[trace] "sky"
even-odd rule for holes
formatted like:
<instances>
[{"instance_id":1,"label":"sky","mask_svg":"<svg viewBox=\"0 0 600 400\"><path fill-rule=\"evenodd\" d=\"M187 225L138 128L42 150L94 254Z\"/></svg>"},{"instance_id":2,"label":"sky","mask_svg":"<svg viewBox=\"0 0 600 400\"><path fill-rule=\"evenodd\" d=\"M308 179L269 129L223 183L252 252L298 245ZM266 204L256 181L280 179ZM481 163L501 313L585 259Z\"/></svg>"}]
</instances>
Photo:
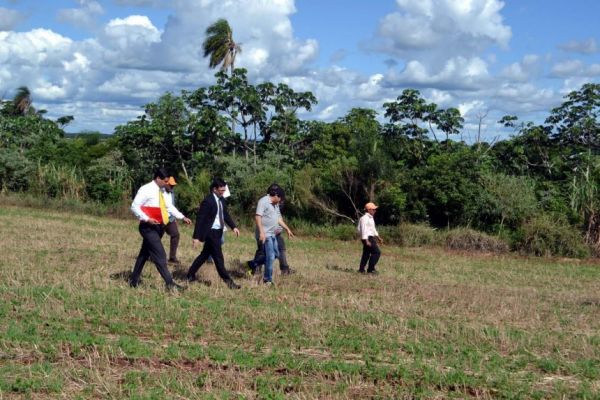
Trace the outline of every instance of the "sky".
<instances>
[{"instance_id":1,"label":"sky","mask_svg":"<svg viewBox=\"0 0 600 400\"><path fill-rule=\"evenodd\" d=\"M460 138L472 142L479 131L484 140L492 141L507 133L496 122L504 115L517 115L521 121L543 122L551 109L563 103L565 95L587 83L600 83L600 0L549 1L545 0L159 0L0 0L0 98L11 99L18 87L27 86L32 93L34 107L47 110L49 119L71 114L76 119L65 129L69 132L92 131L112 133L115 126L127 123L143 113L143 107L167 92L177 93L215 84L215 77L201 51L205 29L219 18L227 18L242 49L235 66L246 68L251 82L285 83L297 91L311 91L320 103L300 117L332 122L356 107L374 108L384 122L382 103L395 100L406 88L418 89L424 98L442 108L457 107L466 121Z\"/></svg>"}]
</instances>

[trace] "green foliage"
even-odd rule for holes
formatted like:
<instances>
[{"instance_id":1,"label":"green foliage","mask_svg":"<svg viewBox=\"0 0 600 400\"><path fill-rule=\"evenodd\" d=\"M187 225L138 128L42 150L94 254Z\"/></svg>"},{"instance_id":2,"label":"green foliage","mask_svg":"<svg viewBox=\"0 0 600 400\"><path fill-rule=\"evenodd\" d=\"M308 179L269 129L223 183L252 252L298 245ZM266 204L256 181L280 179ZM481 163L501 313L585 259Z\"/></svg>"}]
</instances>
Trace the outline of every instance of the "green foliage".
<instances>
[{"instance_id":1,"label":"green foliage","mask_svg":"<svg viewBox=\"0 0 600 400\"><path fill-rule=\"evenodd\" d=\"M538 205L535 193L535 182L530 178L523 176L513 176L496 173L488 173L482 175L482 180L483 186L490 195L491 201L501 216L500 231L506 221L512 227L520 226L523 221L529 218L536 212Z\"/></svg>"},{"instance_id":2,"label":"green foliage","mask_svg":"<svg viewBox=\"0 0 600 400\"><path fill-rule=\"evenodd\" d=\"M35 165L23 152L13 149L0 151L0 190L17 191L22 191L29 188L31 177L35 169Z\"/></svg>"},{"instance_id":3,"label":"green foliage","mask_svg":"<svg viewBox=\"0 0 600 400\"><path fill-rule=\"evenodd\" d=\"M129 170L126 165L119 150L114 150L104 156L92 162L85 172L86 178L86 190L90 199L107 204L115 204L129 198L131 191L131 180Z\"/></svg>"},{"instance_id":4,"label":"green foliage","mask_svg":"<svg viewBox=\"0 0 600 400\"><path fill-rule=\"evenodd\" d=\"M31 183L31 191L35 194L45 197L50 198L81 200L85 199L86 195L85 189L86 185L85 181L82 176L80 171L74 167L59 166L52 164L44 164L38 163L37 169L34 178Z\"/></svg>"},{"instance_id":5,"label":"green foliage","mask_svg":"<svg viewBox=\"0 0 600 400\"><path fill-rule=\"evenodd\" d=\"M393 101L385 103L383 122L372 109L355 108L334 122L302 121L300 111L310 111L317 100L311 92L297 92L284 83L252 83L245 69L234 69L234 57L240 51L227 21L221 18L207 29L203 49L213 68L219 65L230 70L216 73L216 84L175 95L169 92L144 107L144 115L116 128L114 136L107 138L97 133L65 134L62 127L73 119L69 115L52 121L44 117L46 110L35 110L28 88L19 88L12 100L0 103L0 191L27 191L48 198L101 202L111 209L121 209L135 189L149 180L155 167L166 167L178 178L178 206L187 213L194 210L212 178L219 175L229 182L233 195L229 202L238 220L251 222L256 201L274 181L287 189L284 216L333 227L328 234L341 239L348 237L344 225L357 220L367 200L380 204L377 220L379 227L392 226L389 236L393 242L417 245L438 241L428 228L410 228L407 240L399 227L416 223L437 228L467 226L515 239L521 248L535 247L536 240L527 238L525 221L534 220L540 211L558 216L566 227L584 227L584 241L600 250L600 207L597 190L600 179L600 85L590 83L566 95L564 103L552 110L544 124L520 122L516 116L506 116L498 122L515 132L513 137L493 143L478 142L472 145L448 139L460 133L464 120L456 108L443 109L423 98L418 90L406 89ZM556 232L538 240L546 244L533 252L552 254L570 252L552 244L547 251L543 249ZM463 240L477 242L473 236Z\"/></svg>"},{"instance_id":6,"label":"green foliage","mask_svg":"<svg viewBox=\"0 0 600 400\"><path fill-rule=\"evenodd\" d=\"M436 229L424 224L417 224L403 223L396 226L386 226L378 227L378 230L381 236L385 239L386 243L392 243L408 247L417 247L435 245L440 245L440 235Z\"/></svg>"},{"instance_id":7,"label":"green foliage","mask_svg":"<svg viewBox=\"0 0 600 400\"><path fill-rule=\"evenodd\" d=\"M456 228L446 232L445 237L446 247L450 249L472 251L478 251L500 253L507 252L510 248L508 244L498 237L479 232L469 228Z\"/></svg>"},{"instance_id":8,"label":"green foliage","mask_svg":"<svg viewBox=\"0 0 600 400\"><path fill-rule=\"evenodd\" d=\"M521 226L516 233L515 244L516 249L528 254L540 256L561 256L582 258L590 254L589 248L584 244L581 234L579 230L571 226L562 218L546 214L542 214L533 218L529 221Z\"/></svg>"}]
</instances>

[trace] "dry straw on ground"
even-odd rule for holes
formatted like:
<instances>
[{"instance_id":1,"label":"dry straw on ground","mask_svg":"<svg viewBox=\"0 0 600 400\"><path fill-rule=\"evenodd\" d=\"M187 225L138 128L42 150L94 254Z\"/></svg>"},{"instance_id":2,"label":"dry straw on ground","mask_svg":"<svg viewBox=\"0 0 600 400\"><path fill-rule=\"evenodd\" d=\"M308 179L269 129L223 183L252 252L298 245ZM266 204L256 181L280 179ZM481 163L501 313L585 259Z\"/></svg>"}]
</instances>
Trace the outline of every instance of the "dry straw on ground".
<instances>
[{"instance_id":1,"label":"dry straw on ground","mask_svg":"<svg viewBox=\"0 0 600 400\"><path fill-rule=\"evenodd\" d=\"M237 279L243 290L231 291L220 281L212 265L202 266L200 276L207 283L191 285L187 291L177 294L167 293L153 264L146 264L142 287L133 291L124 282L141 245L134 221L3 206L0 215L5 252L0 262L0 398L469 398L593 398L600 395L600 267L593 263L498 255L448 252L440 249L383 246L379 276L364 276L355 272L361 248L357 243L300 237L288 242L290 264L299 272L290 276L277 275L275 288L265 288L258 277ZM240 239L228 235L224 249L228 269L240 273L240 265L255 252L251 230L244 230ZM191 249L190 228L183 226L180 258L189 265L197 253Z\"/></svg>"}]
</instances>

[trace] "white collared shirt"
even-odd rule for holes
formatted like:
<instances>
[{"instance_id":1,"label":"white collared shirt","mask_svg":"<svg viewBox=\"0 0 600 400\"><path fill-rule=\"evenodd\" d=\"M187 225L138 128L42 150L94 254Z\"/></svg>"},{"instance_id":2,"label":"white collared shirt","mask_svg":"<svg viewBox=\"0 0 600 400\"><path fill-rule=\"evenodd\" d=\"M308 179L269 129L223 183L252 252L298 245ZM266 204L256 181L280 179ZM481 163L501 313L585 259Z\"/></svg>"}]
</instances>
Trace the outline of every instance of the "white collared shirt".
<instances>
[{"instance_id":1,"label":"white collared shirt","mask_svg":"<svg viewBox=\"0 0 600 400\"><path fill-rule=\"evenodd\" d=\"M367 213L362 216L359 221L359 228L362 241L363 240L367 240L369 236L379 236L375 226L375 224L373 216L367 212Z\"/></svg>"},{"instance_id":2,"label":"white collared shirt","mask_svg":"<svg viewBox=\"0 0 600 400\"><path fill-rule=\"evenodd\" d=\"M131 210L140 221L148 221L149 217L141 210L141 206L152 207L160 207L159 196L159 190L163 192L163 197L165 200L165 205L169 214L181 220L186 217L173 205L172 201L169 201L170 194L159 187L154 180L147 184L143 185L138 191L131 205Z\"/></svg>"},{"instance_id":3,"label":"white collared shirt","mask_svg":"<svg viewBox=\"0 0 600 400\"><path fill-rule=\"evenodd\" d=\"M218 209L215 219L211 228L212 229L220 229L225 227L220 225L219 212L223 213L223 218L224 216L224 212L222 209L223 205L218 196L213 192L213 196L215 197L217 203Z\"/></svg>"}]
</instances>

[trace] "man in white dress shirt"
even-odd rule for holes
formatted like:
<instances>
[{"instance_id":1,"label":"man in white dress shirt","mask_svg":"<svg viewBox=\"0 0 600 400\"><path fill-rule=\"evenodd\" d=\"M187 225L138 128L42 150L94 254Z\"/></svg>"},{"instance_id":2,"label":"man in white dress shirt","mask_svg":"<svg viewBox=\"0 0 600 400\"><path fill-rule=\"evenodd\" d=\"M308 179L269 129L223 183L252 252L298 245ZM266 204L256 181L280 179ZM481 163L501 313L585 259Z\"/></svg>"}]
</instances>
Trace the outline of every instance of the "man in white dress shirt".
<instances>
[{"instance_id":1,"label":"man in white dress shirt","mask_svg":"<svg viewBox=\"0 0 600 400\"><path fill-rule=\"evenodd\" d=\"M167 267L166 253L162 244L161 239L164 234L166 225L169 221L169 215L181 219L187 224L191 224L191 220L186 217L169 201L164 200L167 195L164 189L168 183L170 176L165 169L160 168L155 171L153 180L139 189L131 205L131 210L140 221L139 231L143 239L142 245L134 266L129 282L130 287L137 287L146 261L150 258L155 264L166 285L168 290L185 288L175 283Z\"/></svg>"},{"instance_id":2,"label":"man in white dress shirt","mask_svg":"<svg viewBox=\"0 0 600 400\"><path fill-rule=\"evenodd\" d=\"M378 272L375 268L381 254L378 244L383 242L378 233L375 226L374 217L376 211L378 207L374 203L370 202L365 205L366 213L360 218L358 228L363 246L363 249L358 272L363 273L377 274ZM365 267L369 266L365 272Z\"/></svg>"}]
</instances>

